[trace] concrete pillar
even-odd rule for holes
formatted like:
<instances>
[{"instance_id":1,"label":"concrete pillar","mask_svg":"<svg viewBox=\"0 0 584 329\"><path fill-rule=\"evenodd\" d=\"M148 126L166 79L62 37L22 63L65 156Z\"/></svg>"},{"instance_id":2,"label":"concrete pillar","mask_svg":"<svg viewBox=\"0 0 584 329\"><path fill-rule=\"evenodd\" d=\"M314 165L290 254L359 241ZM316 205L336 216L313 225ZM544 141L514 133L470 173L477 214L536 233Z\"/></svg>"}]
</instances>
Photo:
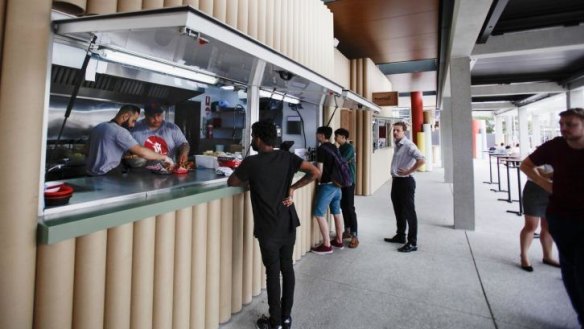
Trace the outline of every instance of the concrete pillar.
<instances>
[{"instance_id":1,"label":"concrete pillar","mask_svg":"<svg viewBox=\"0 0 584 329\"><path fill-rule=\"evenodd\" d=\"M496 115L498 116L495 116L495 142L498 146L501 142L504 142L503 125L503 118L504 117Z\"/></svg>"},{"instance_id":2,"label":"concrete pillar","mask_svg":"<svg viewBox=\"0 0 584 329\"><path fill-rule=\"evenodd\" d=\"M584 108L584 89L580 89L576 90L571 90L567 92L566 91L566 96L567 108Z\"/></svg>"},{"instance_id":3,"label":"concrete pillar","mask_svg":"<svg viewBox=\"0 0 584 329\"><path fill-rule=\"evenodd\" d=\"M504 142L506 146L512 144L513 142L513 136L514 134L513 129L513 116L509 115L505 116L505 133Z\"/></svg>"},{"instance_id":4,"label":"concrete pillar","mask_svg":"<svg viewBox=\"0 0 584 329\"><path fill-rule=\"evenodd\" d=\"M518 110L519 142L520 148L520 156L523 158L529 154L529 142L528 119L528 115L526 107L519 107Z\"/></svg>"},{"instance_id":5,"label":"concrete pillar","mask_svg":"<svg viewBox=\"0 0 584 329\"><path fill-rule=\"evenodd\" d=\"M444 97L442 100L442 111L440 117L440 126L442 157L443 164L444 170L444 181L447 183L453 183L453 174L452 167L453 169L452 146L452 116L451 97Z\"/></svg>"},{"instance_id":6,"label":"concrete pillar","mask_svg":"<svg viewBox=\"0 0 584 329\"><path fill-rule=\"evenodd\" d=\"M475 211L474 178L472 152L472 124L471 101L470 60L467 56L460 58L451 59L450 73L452 105L452 149L456 150L453 154L453 195L454 225L455 229L475 230Z\"/></svg>"},{"instance_id":7,"label":"concrete pillar","mask_svg":"<svg viewBox=\"0 0 584 329\"><path fill-rule=\"evenodd\" d=\"M532 118L532 122L531 143L530 148L531 152L533 150L542 143L541 134L541 130L542 128L540 123L540 119L539 115L533 115Z\"/></svg>"},{"instance_id":8,"label":"concrete pillar","mask_svg":"<svg viewBox=\"0 0 584 329\"><path fill-rule=\"evenodd\" d=\"M417 133L423 131L422 129L424 117L423 110L423 96L421 91L410 92L411 102L411 108L412 130L411 128L412 135L412 139L417 145Z\"/></svg>"}]
</instances>

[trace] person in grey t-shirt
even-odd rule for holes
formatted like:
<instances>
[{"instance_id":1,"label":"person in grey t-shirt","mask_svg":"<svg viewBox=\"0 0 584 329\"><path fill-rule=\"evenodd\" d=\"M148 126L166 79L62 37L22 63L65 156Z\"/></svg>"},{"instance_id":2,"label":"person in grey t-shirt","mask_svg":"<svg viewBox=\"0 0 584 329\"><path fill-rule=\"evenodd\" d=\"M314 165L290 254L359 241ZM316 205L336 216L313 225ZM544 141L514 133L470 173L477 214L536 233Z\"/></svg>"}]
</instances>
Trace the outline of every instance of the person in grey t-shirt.
<instances>
[{"instance_id":1,"label":"person in grey t-shirt","mask_svg":"<svg viewBox=\"0 0 584 329\"><path fill-rule=\"evenodd\" d=\"M417 218L414 199L416 183L414 179L411 175L426 162L424 157L413 142L404 136L408 126L403 122L398 122L393 124L393 135L395 142L395 147L391 165L392 184L391 197L397 223L397 231L395 236L391 238L385 238L385 242L398 243L406 243L397 250L403 252L411 252L417 250ZM405 234L406 228L406 222L408 227L407 244Z\"/></svg>"},{"instance_id":2,"label":"person in grey t-shirt","mask_svg":"<svg viewBox=\"0 0 584 329\"><path fill-rule=\"evenodd\" d=\"M89 140L88 145L87 166L86 171L89 176L97 176L106 174L116 168L120 165L123 154L128 151L148 160L158 160L166 162L173 165L173 160L164 155L159 154L139 145L131 135L128 129L134 126L140 112L140 108L133 105L123 105L115 116L111 121L102 123L93 128Z\"/></svg>"},{"instance_id":3,"label":"person in grey t-shirt","mask_svg":"<svg viewBox=\"0 0 584 329\"><path fill-rule=\"evenodd\" d=\"M176 124L164 120L164 107L154 101L144 106L145 118L137 122L135 126L131 131L132 135L140 145L152 150L157 153L166 155L173 159L176 159L177 163L182 164L188 161L188 156L190 148L188 141L182 132Z\"/></svg>"}]
</instances>

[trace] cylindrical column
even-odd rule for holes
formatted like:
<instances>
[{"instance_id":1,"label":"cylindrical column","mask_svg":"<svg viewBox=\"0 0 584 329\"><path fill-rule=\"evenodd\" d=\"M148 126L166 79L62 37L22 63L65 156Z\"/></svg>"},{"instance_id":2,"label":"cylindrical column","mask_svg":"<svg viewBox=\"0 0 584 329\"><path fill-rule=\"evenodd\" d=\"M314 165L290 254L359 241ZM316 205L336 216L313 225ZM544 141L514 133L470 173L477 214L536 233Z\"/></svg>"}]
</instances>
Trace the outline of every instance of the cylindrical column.
<instances>
[{"instance_id":1,"label":"cylindrical column","mask_svg":"<svg viewBox=\"0 0 584 329\"><path fill-rule=\"evenodd\" d=\"M417 139L417 133L422 132L423 118L424 120L423 111L423 95L421 91L415 91L410 93L411 103L411 115L412 125L411 129L413 142L417 144L418 140Z\"/></svg>"},{"instance_id":2,"label":"cylindrical column","mask_svg":"<svg viewBox=\"0 0 584 329\"><path fill-rule=\"evenodd\" d=\"M164 214L156 216L156 231L155 254L154 285L153 328L172 328L173 304L174 257L175 237L175 212L169 212Z\"/></svg>"},{"instance_id":3,"label":"cylindrical column","mask_svg":"<svg viewBox=\"0 0 584 329\"><path fill-rule=\"evenodd\" d=\"M208 214L207 237L207 271L206 275L207 279L206 290L206 307L205 328L210 329L214 329L218 327L219 321L219 317L220 275L220 251L221 231L221 200L217 199L209 202Z\"/></svg>"},{"instance_id":4,"label":"cylindrical column","mask_svg":"<svg viewBox=\"0 0 584 329\"><path fill-rule=\"evenodd\" d=\"M5 123L0 131L1 139L7 141L18 141L18 148L25 151L18 154L18 172L28 174L17 174L12 170L5 170L0 175L0 182L4 188L0 202L0 267L1 271L0 292L0 328L31 328L33 324L35 285L36 242L38 201L40 190L40 170L41 156L44 145L43 115L45 107L47 72L50 68L49 49L51 39L51 1L11 1L3 0L0 21L0 29L2 44L0 90L0 122ZM4 155L14 153L14 143L9 142L0 144L0 149ZM0 158L0 163L3 168L15 168L14 159L8 156ZM40 286L36 290L51 288ZM18 111L10 111L17 108L21 109ZM50 279L46 284L52 284ZM53 305L58 307L67 305ZM54 277L60 280L64 278Z\"/></svg>"},{"instance_id":5,"label":"cylindrical column","mask_svg":"<svg viewBox=\"0 0 584 329\"><path fill-rule=\"evenodd\" d=\"M174 274L173 315L172 326L177 329L189 327L190 307L191 278L192 226L192 207L188 207L176 211L176 226L174 256Z\"/></svg>"},{"instance_id":6,"label":"cylindrical column","mask_svg":"<svg viewBox=\"0 0 584 329\"><path fill-rule=\"evenodd\" d=\"M105 307L105 314L104 327L109 328L128 328L130 324L131 294L132 261L133 239L133 224L129 223L108 230L107 237L107 259Z\"/></svg>"},{"instance_id":7,"label":"cylindrical column","mask_svg":"<svg viewBox=\"0 0 584 329\"><path fill-rule=\"evenodd\" d=\"M61 0L59 1L53 1L53 8L74 15L78 16L82 15L85 11L86 7L86 0Z\"/></svg>"},{"instance_id":8,"label":"cylindrical column","mask_svg":"<svg viewBox=\"0 0 584 329\"><path fill-rule=\"evenodd\" d=\"M155 245L156 217L151 217L134 222L133 243L132 272L132 292L131 315L130 329L152 329L153 308L154 290L153 291L154 279Z\"/></svg>"},{"instance_id":9,"label":"cylindrical column","mask_svg":"<svg viewBox=\"0 0 584 329\"><path fill-rule=\"evenodd\" d=\"M34 318L34 329L55 328L69 328L72 322L74 275L75 245L75 239L71 239L52 245L43 245L38 248L38 255L36 289L36 296ZM11 328L24 328L22 325L16 324Z\"/></svg>"},{"instance_id":10,"label":"cylindrical column","mask_svg":"<svg viewBox=\"0 0 584 329\"><path fill-rule=\"evenodd\" d=\"M237 29L241 31L242 33L246 34L248 33L249 5L248 0L239 0L238 7Z\"/></svg>"},{"instance_id":11,"label":"cylindrical column","mask_svg":"<svg viewBox=\"0 0 584 329\"><path fill-rule=\"evenodd\" d=\"M226 22L227 16L227 5L226 0L214 0L213 9L213 15L214 17L222 22Z\"/></svg>"},{"instance_id":12,"label":"cylindrical column","mask_svg":"<svg viewBox=\"0 0 584 329\"><path fill-rule=\"evenodd\" d=\"M233 197L221 198L221 234L220 261L221 265L220 274L220 301L219 322L224 323L229 320L231 313L232 272L233 224Z\"/></svg>"},{"instance_id":13,"label":"cylindrical column","mask_svg":"<svg viewBox=\"0 0 584 329\"><path fill-rule=\"evenodd\" d=\"M117 0L87 0L86 14L89 15L111 14L117 12Z\"/></svg>"},{"instance_id":14,"label":"cylindrical column","mask_svg":"<svg viewBox=\"0 0 584 329\"><path fill-rule=\"evenodd\" d=\"M207 203L194 206L192 216L193 223L192 228L193 243L192 244L192 259L191 268L192 281L191 288L191 307L190 328L205 328L205 322L206 287L207 255Z\"/></svg>"},{"instance_id":15,"label":"cylindrical column","mask_svg":"<svg viewBox=\"0 0 584 329\"><path fill-rule=\"evenodd\" d=\"M138 11L142 9L142 0L118 0L117 7L117 11L120 12L125 12Z\"/></svg>"},{"instance_id":16,"label":"cylindrical column","mask_svg":"<svg viewBox=\"0 0 584 329\"><path fill-rule=\"evenodd\" d=\"M242 294L243 256L244 212L244 193L233 196L233 227L232 264L232 292L231 311L234 313L239 312L242 308L243 301L242 300Z\"/></svg>"},{"instance_id":17,"label":"cylindrical column","mask_svg":"<svg viewBox=\"0 0 584 329\"><path fill-rule=\"evenodd\" d=\"M75 273L73 311L73 323L72 328L77 329L99 329L103 328L104 310L105 285L107 237L107 230L103 230L76 239L75 264Z\"/></svg>"},{"instance_id":18,"label":"cylindrical column","mask_svg":"<svg viewBox=\"0 0 584 329\"><path fill-rule=\"evenodd\" d=\"M253 216L250 198L250 191L244 193L244 224L243 231L244 229L243 238L243 268L242 291L242 301L245 305L252 301L253 263Z\"/></svg>"},{"instance_id":19,"label":"cylindrical column","mask_svg":"<svg viewBox=\"0 0 584 329\"><path fill-rule=\"evenodd\" d=\"M183 0L183 5L188 5L196 9L199 9L199 5L200 1L198 0Z\"/></svg>"},{"instance_id":20,"label":"cylindrical column","mask_svg":"<svg viewBox=\"0 0 584 329\"><path fill-rule=\"evenodd\" d=\"M159 9L163 7L164 7L165 0L143 0L142 5L142 9L146 10L151 9Z\"/></svg>"},{"instance_id":21,"label":"cylindrical column","mask_svg":"<svg viewBox=\"0 0 584 329\"><path fill-rule=\"evenodd\" d=\"M163 7L173 7L182 6L182 0L164 0Z\"/></svg>"},{"instance_id":22,"label":"cylindrical column","mask_svg":"<svg viewBox=\"0 0 584 329\"><path fill-rule=\"evenodd\" d=\"M363 180L364 156L364 146L363 133L364 127L362 111L356 111L356 122L357 130L355 136L359 138L356 138L356 181L355 193L358 195L363 195Z\"/></svg>"},{"instance_id":23,"label":"cylindrical column","mask_svg":"<svg viewBox=\"0 0 584 329\"><path fill-rule=\"evenodd\" d=\"M213 14L214 8L213 10L214 0L199 0L199 10L200 10L210 16L213 16Z\"/></svg>"},{"instance_id":24,"label":"cylindrical column","mask_svg":"<svg viewBox=\"0 0 584 329\"><path fill-rule=\"evenodd\" d=\"M262 263L260 250L258 240L253 238L253 270L252 291L252 295L255 296L259 295L261 292L261 287L262 283L261 282L262 276L261 272L262 268Z\"/></svg>"}]
</instances>

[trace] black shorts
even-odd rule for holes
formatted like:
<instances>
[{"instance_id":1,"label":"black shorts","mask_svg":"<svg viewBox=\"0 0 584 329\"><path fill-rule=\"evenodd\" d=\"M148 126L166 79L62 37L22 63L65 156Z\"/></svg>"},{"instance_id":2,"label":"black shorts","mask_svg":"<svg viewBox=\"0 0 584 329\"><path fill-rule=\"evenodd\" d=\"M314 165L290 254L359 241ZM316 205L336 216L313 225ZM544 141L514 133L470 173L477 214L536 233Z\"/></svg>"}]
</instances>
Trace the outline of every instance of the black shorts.
<instances>
[{"instance_id":1,"label":"black shorts","mask_svg":"<svg viewBox=\"0 0 584 329\"><path fill-rule=\"evenodd\" d=\"M529 216L540 217L545 217L546 210L548 205L549 199L550 194L533 182L528 180L525 185L523 191L523 200L524 214Z\"/></svg>"}]
</instances>

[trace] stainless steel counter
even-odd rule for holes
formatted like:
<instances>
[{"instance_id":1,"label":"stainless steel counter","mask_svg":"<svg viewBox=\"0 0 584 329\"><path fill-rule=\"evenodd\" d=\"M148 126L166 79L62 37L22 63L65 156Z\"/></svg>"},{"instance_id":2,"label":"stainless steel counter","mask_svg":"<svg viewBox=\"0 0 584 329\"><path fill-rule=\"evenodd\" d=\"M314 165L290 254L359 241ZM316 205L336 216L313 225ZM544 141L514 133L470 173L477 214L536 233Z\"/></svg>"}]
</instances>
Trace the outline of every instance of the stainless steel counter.
<instances>
[{"instance_id":1,"label":"stainless steel counter","mask_svg":"<svg viewBox=\"0 0 584 329\"><path fill-rule=\"evenodd\" d=\"M213 169L197 169L185 175L159 175L146 170L134 170L127 174L116 176L87 177L64 180L62 181L74 188L74 193L67 205L45 208L39 219L39 230L38 234L40 243L52 243L121 225L148 217L221 198L241 193L246 189L226 186L227 178L216 174Z\"/></svg>"},{"instance_id":2,"label":"stainless steel counter","mask_svg":"<svg viewBox=\"0 0 584 329\"><path fill-rule=\"evenodd\" d=\"M81 210L89 211L96 207L102 208L132 201L146 200L155 195L162 193L167 193L173 190L200 185L208 185L226 182L226 177L216 174L213 169L197 169L183 175L167 174L156 174L144 169L134 169L126 174L76 178L62 181L73 188L74 192L67 205L45 208L43 219L48 220L67 214L75 213Z\"/></svg>"}]
</instances>

